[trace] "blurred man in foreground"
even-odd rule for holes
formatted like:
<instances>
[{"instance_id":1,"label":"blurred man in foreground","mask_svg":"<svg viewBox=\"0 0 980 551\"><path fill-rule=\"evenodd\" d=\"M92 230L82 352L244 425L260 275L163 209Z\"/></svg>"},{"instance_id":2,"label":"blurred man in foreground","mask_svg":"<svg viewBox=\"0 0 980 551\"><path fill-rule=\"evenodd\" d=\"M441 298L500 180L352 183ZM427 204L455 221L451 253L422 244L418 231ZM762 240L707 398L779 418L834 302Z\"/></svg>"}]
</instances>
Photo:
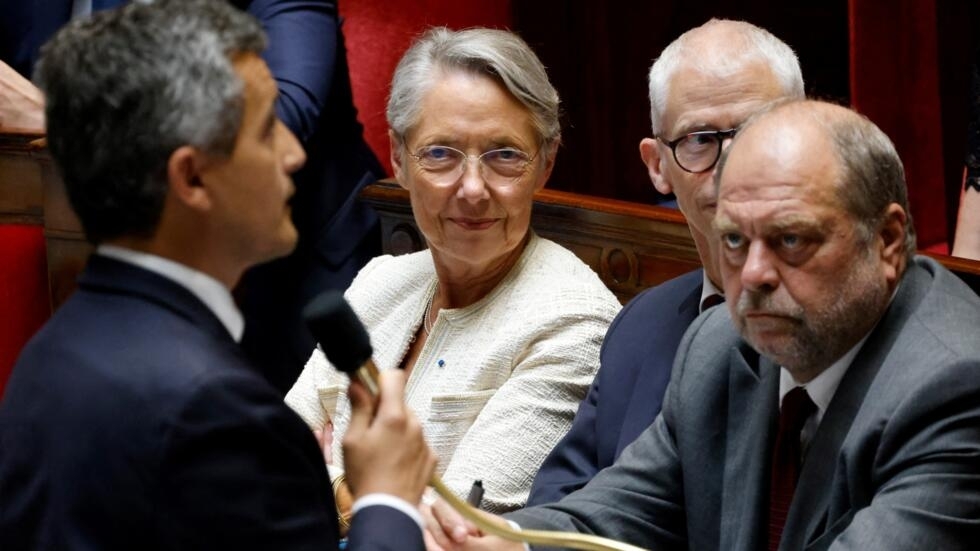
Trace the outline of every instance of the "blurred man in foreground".
<instances>
[{"instance_id":1,"label":"blurred man in foreground","mask_svg":"<svg viewBox=\"0 0 980 551\"><path fill-rule=\"evenodd\" d=\"M247 267L291 252L298 236L290 218L291 174L304 164L305 152L275 114L276 83L259 55L266 41L257 21L222 2L199 0L160 0L151 4L136 3L69 24L44 49L37 75L46 98L48 143L89 241L97 245L74 294L24 350L0 406L0 543L2 549L337 549L337 518L322 453L306 425L282 403L280 396L242 356L237 345L244 325L229 292ZM414 508L435 465L416 419L402 406L403 377L384 377L377 412L363 387L352 385L353 418L345 441L348 479L356 500L350 547L387 546L422 548L420 521Z\"/></svg>"}]
</instances>

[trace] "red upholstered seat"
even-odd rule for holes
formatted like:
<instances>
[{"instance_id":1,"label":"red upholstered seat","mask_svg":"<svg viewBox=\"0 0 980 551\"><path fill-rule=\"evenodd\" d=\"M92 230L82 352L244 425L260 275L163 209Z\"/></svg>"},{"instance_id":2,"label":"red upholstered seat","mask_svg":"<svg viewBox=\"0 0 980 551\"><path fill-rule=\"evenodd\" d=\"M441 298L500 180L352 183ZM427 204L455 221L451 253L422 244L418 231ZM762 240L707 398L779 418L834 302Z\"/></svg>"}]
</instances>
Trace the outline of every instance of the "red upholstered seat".
<instances>
[{"instance_id":1,"label":"red upholstered seat","mask_svg":"<svg viewBox=\"0 0 980 551\"><path fill-rule=\"evenodd\" d=\"M0 397L19 353L23 346L48 318L50 313L45 242L42 226L5 224L0 226Z\"/></svg>"}]
</instances>

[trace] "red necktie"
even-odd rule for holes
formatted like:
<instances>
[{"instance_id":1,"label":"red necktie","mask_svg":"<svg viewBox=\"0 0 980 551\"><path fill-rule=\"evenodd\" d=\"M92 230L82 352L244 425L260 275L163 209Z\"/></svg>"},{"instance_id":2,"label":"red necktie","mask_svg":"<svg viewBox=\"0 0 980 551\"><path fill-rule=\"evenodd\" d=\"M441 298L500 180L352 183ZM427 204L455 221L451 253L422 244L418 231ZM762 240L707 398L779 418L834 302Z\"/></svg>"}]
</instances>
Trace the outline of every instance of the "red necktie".
<instances>
[{"instance_id":1,"label":"red necktie","mask_svg":"<svg viewBox=\"0 0 980 551\"><path fill-rule=\"evenodd\" d=\"M772 455L769 518L769 550L774 551L778 549L786 518L794 493L801 466L801 455L800 433L808 418L816 411L816 407L803 387L796 387L784 396L780 410L779 424Z\"/></svg>"}]
</instances>

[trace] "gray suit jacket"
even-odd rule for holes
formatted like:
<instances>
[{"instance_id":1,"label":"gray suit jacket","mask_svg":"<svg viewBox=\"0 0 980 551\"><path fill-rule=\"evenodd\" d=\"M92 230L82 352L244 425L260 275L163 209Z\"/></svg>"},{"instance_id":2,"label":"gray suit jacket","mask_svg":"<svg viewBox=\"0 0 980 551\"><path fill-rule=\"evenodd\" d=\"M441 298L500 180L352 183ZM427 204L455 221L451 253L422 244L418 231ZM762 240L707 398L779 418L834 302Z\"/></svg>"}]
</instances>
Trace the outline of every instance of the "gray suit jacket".
<instances>
[{"instance_id":1,"label":"gray suit jacket","mask_svg":"<svg viewBox=\"0 0 980 551\"><path fill-rule=\"evenodd\" d=\"M848 369L810 445L781 542L782 550L851 549L867 550L974 549L980 540L980 330L980 299L955 276L930 259L917 257L906 273L893 302ZM552 505L530 508L507 516L523 526L594 533L653 549L748 550L765 549L768 506L769 453L777 415L778 367L751 349L733 328L727 308L715 308L696 320L681 343L661 415L612 466L598 474L585 488Z\"/></svg>"}]
</instances>

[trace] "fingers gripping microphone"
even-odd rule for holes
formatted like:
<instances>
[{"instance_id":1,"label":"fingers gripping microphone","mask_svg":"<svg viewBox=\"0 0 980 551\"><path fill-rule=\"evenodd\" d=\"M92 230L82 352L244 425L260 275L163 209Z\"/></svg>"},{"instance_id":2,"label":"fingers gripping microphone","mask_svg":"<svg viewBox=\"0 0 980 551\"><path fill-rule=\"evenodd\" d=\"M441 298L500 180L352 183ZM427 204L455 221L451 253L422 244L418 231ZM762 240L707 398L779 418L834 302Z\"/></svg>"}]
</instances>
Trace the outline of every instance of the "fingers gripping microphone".
<instances>
[{"instance_id":1,"label":"fingers gripping microphone","mask_svg":"<svg viewBox=\"0 0 980 551\"><path fill-rule=\"evenodd\" d=\"M319 295L304 308L303 316L311 332L321 347L326 357L337 369L357 378L376 397L378 393L378 370L371 358L373 351L368 333L341 293L337 291L328 291ZM433 473L430 484L452 507L486 533L493 534L506 539L538 545L592 551L643 551L638 547L592 535L532 530L517 530L507 525L502 525L491 522L448 489L438 475Z\"/></svg>"},{"instance_id":2,"label":"fingers gripping microphone","mask_svg":"<svg viewBox=\"0 0 980 551\"><path fill-rule=\"evenodd\" d=\"M358 380L376 397L379 391L377 380L379 372L372 359L373 349L367 332L357 316L339 291L327 291L319 295L304 308L303 316L308 327L329 361L339 370Z\"/></svg>"}]
</instances>

